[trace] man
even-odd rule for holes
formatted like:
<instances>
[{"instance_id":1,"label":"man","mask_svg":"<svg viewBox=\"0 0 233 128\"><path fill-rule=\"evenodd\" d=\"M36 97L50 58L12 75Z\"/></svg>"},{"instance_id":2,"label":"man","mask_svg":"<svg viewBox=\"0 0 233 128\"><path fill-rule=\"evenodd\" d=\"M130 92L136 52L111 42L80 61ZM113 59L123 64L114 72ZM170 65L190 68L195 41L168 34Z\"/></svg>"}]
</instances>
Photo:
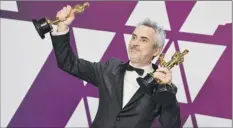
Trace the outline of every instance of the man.
<instances>
[{"instance_id":1,"label":"man","mask_svg":"<svg viewBox=\"0 0 233 128\"><path fill-rule=\"evenodd\" d=\"M95 119L90 128L148 128L152 126L153 120L157 117L159 117L159 121L162 127L171 128L175 128L180 127L180 111L176 98L174 102L168 105L164 105L160 104L155 101L157 92L163 90L153 90L154 95L149 95L144 92L137 83L136 78L143 77L147 74L155 70L154 77L162 81L162 83L170 86L172 91L176 93L176 87L171 83L172 79L171 71L165 68L156 66L157 65L151 63L152 59L158 55L163 47L165 39L165 33L158 25L148 20L146 20L138 25L134 31L128 47L129 57L130 59L126 64L116 59L112 59L104 63L96 62L91 62L81 59L74 55L70 46L69 33L69 26L75 18L73 9L68 5L58 12L56 17L63 21L57 24L57 28L51 33L51 37L57 61L58 67L68 73L92 84L99 88L99 107ZM141 70L141 73L135 69L135 68Z\"/></svg>"}]
</instances>

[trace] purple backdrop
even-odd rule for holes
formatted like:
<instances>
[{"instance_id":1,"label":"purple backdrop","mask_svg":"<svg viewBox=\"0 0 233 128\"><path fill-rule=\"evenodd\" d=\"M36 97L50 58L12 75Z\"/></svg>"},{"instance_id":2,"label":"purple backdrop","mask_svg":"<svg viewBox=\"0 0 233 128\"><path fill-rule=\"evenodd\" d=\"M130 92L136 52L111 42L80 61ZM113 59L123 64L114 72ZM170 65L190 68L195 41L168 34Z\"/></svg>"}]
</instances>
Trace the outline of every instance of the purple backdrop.
<instances>
[{"instance_id":1,"label":"purple backdrop","mask_svg":"<svg viewBox=\"0 0 233 128\"><path fill-rule=\"evenodd\" d=\"M210 115L223 118L232 119L232 71L232 29L232 24L220 25L213 35L196 34L180 32L180 28L184 23L188 15L196 3L197 2L166 2L166 5L171 31L167 31L167 38L169 41L165 48L165 52L168 49L172 42L174 42L176 50L180 50L177 41L181 40L205 42L208 44L217 44L227 46L225 50L195 100L192 103L184 71L184 68L181 64L181 72L184 82L185 93L186 93L188 104L180 103L182 118L182 124L184 124L190 114L194 126L197 126L196 117L193 115L196 113ZM89 84L85 87L82 81L67 74L58 69L53 50L48 57L45 63L30 89L11 120L8 126L10 127L19 126L25 127L29 126L60 127L65 127L81 98L84 98L85 107L88 108L87 96L98 97L97 88ZM127 26L125 24L138 2L90 2L91 6L81 15L77 16L72 26L97 30L113 31L117 33L100 61L105 61L112 57L117 57L125 61L128 59L123 34L131 34L135 27ZM17 1L19 12L1 11L1 18L17 19L27 21L31 21L32 18L38 19L45 16L51 17L55 17L56 12L61 9L64 5L68 5L83 4L83 2L39 2ZM72 36L71 39L74 51L76 54L76 49L74 37ZM91 123L89 108L87 110L87 116L89 124ZM73 35L72 29L70 34Z\"/></svg>"}]
</instances>

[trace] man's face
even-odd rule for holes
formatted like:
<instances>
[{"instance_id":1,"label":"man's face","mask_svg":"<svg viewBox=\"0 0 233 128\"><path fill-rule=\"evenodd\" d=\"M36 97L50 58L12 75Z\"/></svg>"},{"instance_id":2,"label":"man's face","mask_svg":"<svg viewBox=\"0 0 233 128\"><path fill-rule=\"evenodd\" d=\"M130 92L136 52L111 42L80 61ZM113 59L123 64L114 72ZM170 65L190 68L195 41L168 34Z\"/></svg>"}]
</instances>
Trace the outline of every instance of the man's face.
<instances>
[{"instance_id":1,"label":"man's face","mask_svg":"<svg viewBox=\"0 0 233 128\"><path fill-rule=\"evenodd\" d=\"M152 28L145 26L142 25L137 27L136 28L133 33L132 36L131 40L130 40L128 48L128 52L130 60L131 61L135 63L142 63L142 64L146 63L151 62L151 61L153 57L158 55L159 51L155 45L155 41L157 40L155 36L155 32Z\"/></svg>"}]
</instances>

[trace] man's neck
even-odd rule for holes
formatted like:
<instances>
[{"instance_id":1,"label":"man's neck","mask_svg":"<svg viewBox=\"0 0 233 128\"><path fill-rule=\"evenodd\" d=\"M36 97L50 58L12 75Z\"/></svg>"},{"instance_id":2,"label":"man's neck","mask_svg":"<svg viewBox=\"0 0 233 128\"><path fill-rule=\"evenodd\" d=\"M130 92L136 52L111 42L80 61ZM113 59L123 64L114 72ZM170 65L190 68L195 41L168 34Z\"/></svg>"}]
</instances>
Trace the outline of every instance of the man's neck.
<instances>
[{"instance_id":1,"label":"man's neck","mask_svg":"<svg viewBox=\"0 0 233 128\"><path fill-rule=\"evenodd\" d=\"M141 68L146 67L152 64L151 62L147 63L134 63L130 61L129 64L134 67L137 68Z\"/></svg>"}]
</instances>

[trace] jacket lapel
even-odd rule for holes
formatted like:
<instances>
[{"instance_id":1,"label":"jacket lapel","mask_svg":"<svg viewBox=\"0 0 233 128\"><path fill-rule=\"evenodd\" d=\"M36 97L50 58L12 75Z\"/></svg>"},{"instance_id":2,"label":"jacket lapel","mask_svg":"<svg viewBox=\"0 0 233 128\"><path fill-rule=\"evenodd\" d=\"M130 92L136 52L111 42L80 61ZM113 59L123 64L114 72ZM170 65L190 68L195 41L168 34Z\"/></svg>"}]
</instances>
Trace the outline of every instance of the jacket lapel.
<instances>
[{"instance_id":1,"label":"jacket lapel","mask_svg":"<svg viewBox=\"0 0 233 128\"><path fill-rule=\"evenodd\" d=\"M145 94L145 93L141 87L140 87L132 97L130 100L125 106L126 107L134 102ZM157 65L153 64L152 65L152 66L154 70L154 71L158 68ZM123 87L123 86L122 85L122 87ZM123 93L123 90L122 91Z\"/></svg>"},{"instance_id":2,"label":"jacket lapel","mask_svg":"<svg viewBox=\"0 0 233 128\"><path fill-rule=\"evenodd\" d=\"M116 105L118 105L120 110L122 109L123 95L123 91L124 77L126 69L125 65L128 63L123 63L121 64L120 64L117 70L113 72L113 76L114 75L116 79L115 80L115 86L116 84L115 88L111 88L113 89L112 92L115 92L116 97L118 104Z\"/></svg>"},{"instance_id":3,"label":"jacket lapel","mask_svg":"<svg viewBox=\"0 0 233 128\"><path fill-rule=\"evenodd\" d=\"M117 92L116 93L118 104L120 108L121 109L122 109L123 97L123 91L124 81L124 77L126 69L127 64L129 64L129 60L127 63L123 63L119 65L118 69L114 72L113 73L115 76L116 74L116 80L115 82L117 86L113 89L116 89L116 91L113 90L113 92ZM140 87L136 92L125 106L126 107L134 102L138 99L143 96L144 93L142 88ZM153 64L152 65L153 69L156 70L158 68L157 65Z\"/></svg>"},{"instance_id":4,"label":"jacket lapel","mask_svg":"<svg viewBox=\"0 0 233 128\"><path fill-rule=\"evenodd\" d=\"M136 92L125 106L126 107L134 102L138 99L143 96L144 93L142 88L140 87Z\"/></svg>"}]
</instances>

